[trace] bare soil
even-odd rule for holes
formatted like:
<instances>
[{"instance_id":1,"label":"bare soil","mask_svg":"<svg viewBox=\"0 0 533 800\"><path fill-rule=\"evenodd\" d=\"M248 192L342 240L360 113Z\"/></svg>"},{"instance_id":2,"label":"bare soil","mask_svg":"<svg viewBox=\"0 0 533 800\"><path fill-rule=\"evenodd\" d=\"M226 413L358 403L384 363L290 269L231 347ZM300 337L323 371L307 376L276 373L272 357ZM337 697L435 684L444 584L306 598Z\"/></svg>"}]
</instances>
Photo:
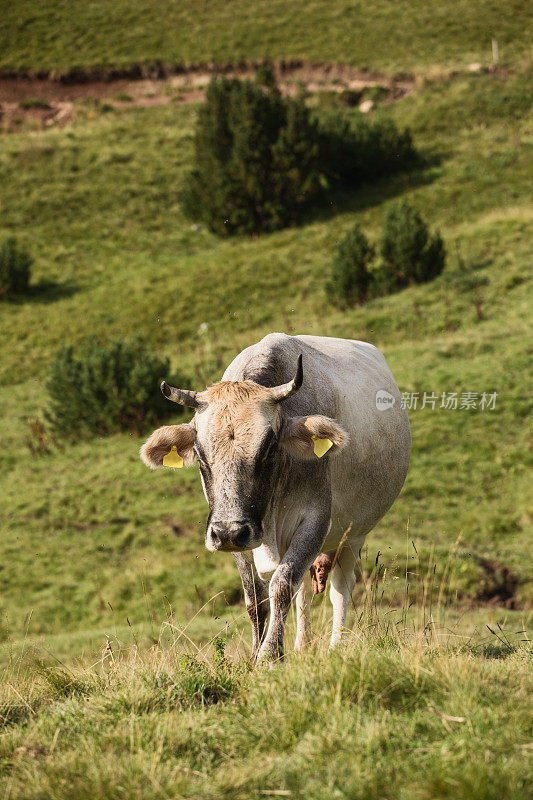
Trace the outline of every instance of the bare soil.
<instances>
[{"instance_id":1,"label":"bare soil","mask_svg":"<svg viewBox=\"0 0 533 800\"><path fill-rule=\"evenodd\" d=\"M509 609L513 609L518 608L516 601L516 591L518 587L518 577L510 567L495 560L487 559L481 559L480 563L484 572L483 580L476 598L490 605L499 606Z\"/></svg>"},{"instance_id":2,"label":"bare soil","mask_svg":"<svg viewBox=\"0 0 533 800\"><path fill-rule=\"evenodd\" d=\"M213 74L224 74L229 77L252 78L257 70L254 66L230 67L223 68L205 65L174 74L150 77L104 77L97 79L91 76L80 76L75 80L57 80L24 76L0 76L0 129L16 133L26 121L44 128L68 124L76 114L76 106L91 101L106 104L114 109L157 106L171 103L186 104L202 102L206 87ZM351 105L360 105L358 95L370 87L383 87L385 102L391 102L415 90L415 80L412 76L404 75L391 78L341 65L329 64L296 64L273 66L282 94L293 97L303 85L309 93L326 92L353 92ZM370 110L372 104L367 101L362 110Z\"/></svg>"}]
</instances>

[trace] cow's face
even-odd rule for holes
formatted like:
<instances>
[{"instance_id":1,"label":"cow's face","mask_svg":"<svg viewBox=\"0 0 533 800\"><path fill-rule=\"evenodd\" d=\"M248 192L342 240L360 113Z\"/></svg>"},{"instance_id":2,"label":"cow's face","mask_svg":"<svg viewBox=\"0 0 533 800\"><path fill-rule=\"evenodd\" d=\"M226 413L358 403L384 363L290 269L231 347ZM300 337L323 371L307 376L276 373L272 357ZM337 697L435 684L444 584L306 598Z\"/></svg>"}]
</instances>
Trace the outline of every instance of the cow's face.
<instances>
[{"instance_id":1,"label":"cow's face","mask_svg":"<svg viewBox=\"0 0 533 800\"><path fill-rule=\"evenodd\" d=\"M174 446L185 465L198 462L205 495L210 507L205 539L207 550L243 551L258 547L262 542L262 521L273 495L284 459L283 453L287 451L297 458L316 459L313 437L326 438L332 442L331 452L340 449L348 437L334 421L322 416L285 418L281 401L298 389L298 373L294 381L282 387L267 388L250 381L222 382L201 393L187 393L185 400L197 410L191 424L164 427L155 431L141 449L141 459L152 468L162 466L164 457ZM177 391L163 384L163 391L168 396ZM183 392L170 398L184 403Z\"/></svg>"},{"instance_id":2,"label":"cow's face","mask_svg":"<svg viewBox=\"0 0 533 800\"><path fill-rule=\"evenodd\" d=\"M275 464L278 453L281 416L280 407L270 399L269 390L248 381L220 383L203 394L208 402L204 409L199 409L193 422L195 433L194 454L200 469L204 491L210 507L210 512L206 533L206 547L210 550L234 550L253 549L262 543L262 519L273 492L276 471Z\"/></svg>"}]
</instances>

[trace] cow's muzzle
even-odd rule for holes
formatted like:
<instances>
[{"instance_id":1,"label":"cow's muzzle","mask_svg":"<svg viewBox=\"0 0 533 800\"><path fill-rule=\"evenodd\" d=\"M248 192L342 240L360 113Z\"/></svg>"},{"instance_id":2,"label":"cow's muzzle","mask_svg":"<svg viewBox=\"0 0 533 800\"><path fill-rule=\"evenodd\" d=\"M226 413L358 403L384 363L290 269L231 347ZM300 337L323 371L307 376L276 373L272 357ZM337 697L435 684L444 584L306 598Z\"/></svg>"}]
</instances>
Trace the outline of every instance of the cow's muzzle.
<instances>
[{"instance_id":1,"label":"cow's muzzle","mask_svg":"<svg viewBox=\"0 0 533 800\"><path fill-rule=\"evenodd\" d=\"M215 521L209 525L206 535L206 546L208 550L215 551L241 551L251 549L260 545L261 538L253 525L246 521L219 522Z\"/></svg>"}]
</instances>

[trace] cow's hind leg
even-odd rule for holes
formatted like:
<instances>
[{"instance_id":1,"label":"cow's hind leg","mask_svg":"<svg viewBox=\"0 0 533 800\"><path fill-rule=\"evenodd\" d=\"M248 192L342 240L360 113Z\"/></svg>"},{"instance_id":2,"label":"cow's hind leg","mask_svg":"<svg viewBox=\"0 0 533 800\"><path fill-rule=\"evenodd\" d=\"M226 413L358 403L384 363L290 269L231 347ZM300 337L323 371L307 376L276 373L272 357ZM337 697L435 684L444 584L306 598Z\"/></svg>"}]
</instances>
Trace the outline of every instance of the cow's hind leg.
<instances>
[{"instance_id":1,"label":"cow's hind leg","mask_svg":"<svg viewBox=\"0 0 533 800\"><path fill-rule=\"evenodd\" d=\"M264 637L269 610L268 582L262 581L256 570L251 552L233 553L234 559L238 568L243 586L246 608L252 624L252 658L255 658Z\"/></svg>"},{"instance_id":2,"label":"cow's hind leg","mask_svg":"<svg viewBox=\"0 0 533 800\"><path fill-rule=\"evenodd\" d=\"M296 596L297 631L295 645L295 650L302 650L310 644L311 640L311 631L310 608L312 593L312 582L310 574L308 570L303 579L301 585Z\"/></svg>"},{"instance_id":3,"label":"cow's hind leg","mask_svg":"<svg viewBox=\"0 0 533 800\"><path fill-rule=\"evenodd\" d=\"M355 549L350 543L346 543L338 555L330 576L330 598L333 608L333 622L330 649L340 643L346 620L347 611L356 582L355 573L355 565L359 548Z\"/></svg>"}]
</instances>

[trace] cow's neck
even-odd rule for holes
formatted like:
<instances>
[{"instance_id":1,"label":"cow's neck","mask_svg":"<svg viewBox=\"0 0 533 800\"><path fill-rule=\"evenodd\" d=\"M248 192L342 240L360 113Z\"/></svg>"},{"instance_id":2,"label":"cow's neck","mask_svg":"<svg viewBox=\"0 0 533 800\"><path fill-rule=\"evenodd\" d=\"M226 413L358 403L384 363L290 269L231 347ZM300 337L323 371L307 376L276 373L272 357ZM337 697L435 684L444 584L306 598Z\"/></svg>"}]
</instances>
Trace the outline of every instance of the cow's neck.
<instances>
[{"instance_id":1,"label":"cow's neck","mask_svg":"<svg viewBox=\"0 0 533 800\"><path fill-rule=\"evenodd\" d=\"M263 542L261 546L253 550L254 563L259 574L263 579L269 579L279 565L289 546L293 536L318 499L321 506L332 503L329 485L329 471L322 465L317 469L316 461L312 468L308 462L299 462L286 455L278 464L274 491L263 518Z\"/></svg>"}]
</instances>

